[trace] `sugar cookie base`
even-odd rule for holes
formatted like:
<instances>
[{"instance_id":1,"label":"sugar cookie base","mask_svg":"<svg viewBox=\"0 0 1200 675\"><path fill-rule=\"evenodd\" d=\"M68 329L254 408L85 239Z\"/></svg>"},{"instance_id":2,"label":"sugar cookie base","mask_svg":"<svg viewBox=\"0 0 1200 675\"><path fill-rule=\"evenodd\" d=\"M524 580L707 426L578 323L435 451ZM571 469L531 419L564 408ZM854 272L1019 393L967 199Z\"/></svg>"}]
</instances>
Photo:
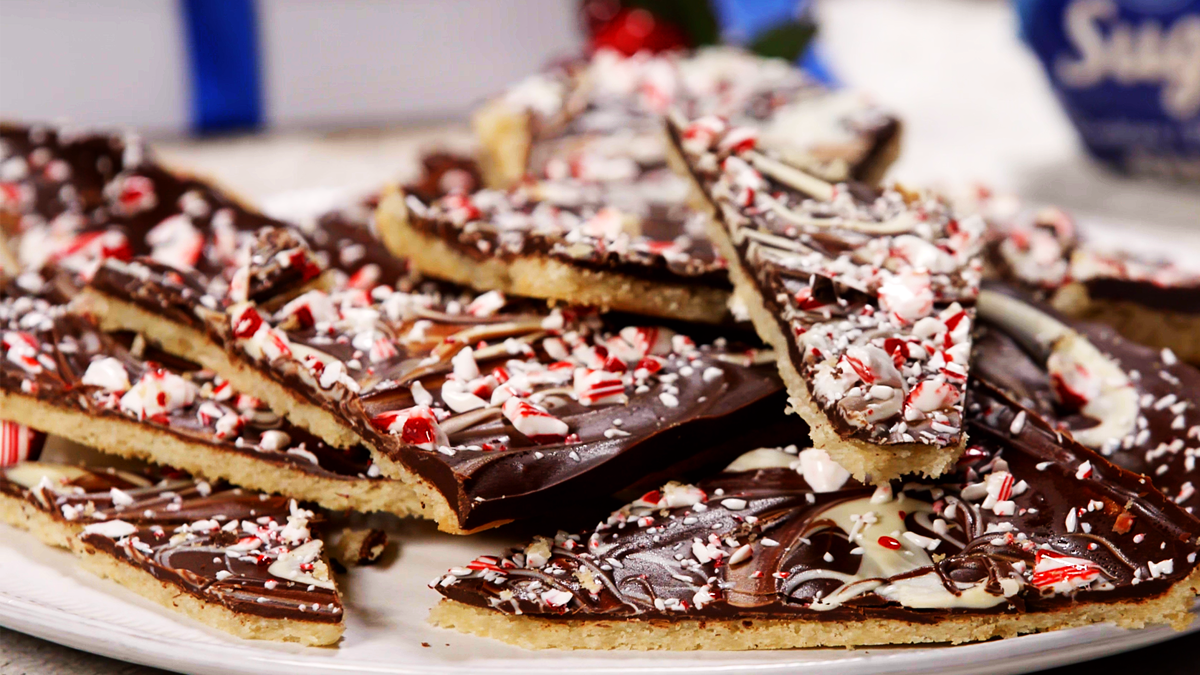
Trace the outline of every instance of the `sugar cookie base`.
<instances>
[{"instance_id":1,"label":"sugar cookie base","mask_svg":"<svg viewBox=\"0 0 1200 675\"><path fill-rule=\"evenodd\" d=\"M21 499L0 494L0 520L18 528L29 530L33 535L46 544L69 549L79 557L81 567L98 576L110 579L149 600L206 625L242 638L297 643L309 646L327 646L337 644L344 631L344 624L313 622L296 619L269 618L240 613L219 604L208 603L167 582L158 580L148 572L89 546L77 537L83 528L59 521Z\"/></svg>"},{"instance_id":2,"label":"sugar cookie base","mask_svg":"<svg viewBox=\"0 0 1200 675\"><path fill-rule=\"evenodd\" d=\"M233 357L197 329L160 318L134 304L89 288L80 297L79 308L94 315L104 331L124 330L135 331L166 351L190 359L217 373L232 384L234 388L261 400L293 424L306 429L334 447L351 447L360 444L368 448L382 475L400 483L394 487L393 499L387 510L395 514L417 516L436 521L440 530L454 534L471 533L460 527L457 516L447 500L435 487L400 463L383 454L330 412L306 399L239 358ZM471 531L498 526L508 521L498 521Z\"/></svg>"},{"instance_id":3,"label":"sugar cookie base","mask_svg":"<svg viewBox=\"0 0 1200 675\"><path fill-rule=\"evenodd\" d=\"M397 504L402 504L409 491L401 482L388 480L339 479L306 472L287 464L275 463L249 455L190 440L167 431L123 418L95 416L23 395L0 392L0 418L25 425L113 455L170 466L207 479L222 479L238 486L262 492L275 493L318 504L332 510L350 509L363 512L393 512ZM409 515L403 510L397 515Z\"/></svg>"},{"instance_id":4,"label":"sugar cookie base","mask_svg":"<svg viewBox=\"0 0 1200 675\"><path fill-rule=\"evenodd\" d=\"M780 619L611 619L548 619L531 615L512 615L444 599L430 611L429 622L435 626L496 640L528 649L663 650L678 651L705 650L749 650L943 643L958 644L1110 622L1124 628L1139 629L1152 624L1168 624L1177 630L1184 630L1194 618L1189 612L1193 602L1193 580L1180 581L1162 596L1143 600L1106 603L1082 603L1049 612L956 616L926 624L895 619L868 619L857 621L808 620L799 616Z\"/></svg>"},{"instance_id":5,"label":"sugar cookie base","mask_svg":"<svg viewBox=\"0 0 1200 675\"><path fill-rule=\"evenodd\" d=\"M1074 318L1100 322L1108 325L1129 340L1158 349L1169 348L1182 360L1200 365L1200 314L1178 312L1154 309L1129 301L1094 299L1089 296L1086 286L1079 283L1071 283L1059 290L1052 299L1052 305L1058 310Z\"/></svg>"},{"instance_id":6,"label":"sugar cookie base","mask_svg":"<svg viewBox=\"0 0 1200 675\"><path fill-rule=\"evenodd\" d=\"M418 230L411 226L409 213L402 194L393 190L388 192L379 205L376 220L382 238L392 255L406 259L422 274L472 287L480 291L497 290L510 295L544 299L663 318L721 324L727 316L728 290L686 282L653 281L618 272L591 269L537 253L522 254L510 260L493 259L477 260L461 252L438 237Z\"/></svg>"}]
</instances>

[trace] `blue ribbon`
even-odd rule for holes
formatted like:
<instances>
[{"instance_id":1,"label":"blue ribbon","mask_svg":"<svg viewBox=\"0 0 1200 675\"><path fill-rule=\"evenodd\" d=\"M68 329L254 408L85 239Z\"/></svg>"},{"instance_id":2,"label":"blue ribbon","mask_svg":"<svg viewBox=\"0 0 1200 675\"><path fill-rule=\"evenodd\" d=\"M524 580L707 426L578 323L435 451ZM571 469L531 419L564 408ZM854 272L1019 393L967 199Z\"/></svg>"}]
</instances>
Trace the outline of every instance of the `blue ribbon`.
<instances>
[{"instance_id":1,"label":"blue ribbon","mask_svg":"<svg viewBox=\"0 0 1200 675\"><path fill-rule=\"evenodd\" d=\"M257 128L262 124L263 118L256 0L181 0L191 70L191 127L198 133L223 132Z\"/></svg>"},{"instance_id":2,"label":"blue ribbon","mask_svg":"<svg viewBox=\"0 0 1200 675\"><path fill-rule=\"evenodd\" d=\"M805 14L811 5L811 0L712 0L712 6L720 24L723 38L736 44L744 44L752 42L754 38L779 24L793 20ZM818 81L828 86L835 87L839 84L815 41L809 44L796 64Z\"/></svg>"}]
</instances>

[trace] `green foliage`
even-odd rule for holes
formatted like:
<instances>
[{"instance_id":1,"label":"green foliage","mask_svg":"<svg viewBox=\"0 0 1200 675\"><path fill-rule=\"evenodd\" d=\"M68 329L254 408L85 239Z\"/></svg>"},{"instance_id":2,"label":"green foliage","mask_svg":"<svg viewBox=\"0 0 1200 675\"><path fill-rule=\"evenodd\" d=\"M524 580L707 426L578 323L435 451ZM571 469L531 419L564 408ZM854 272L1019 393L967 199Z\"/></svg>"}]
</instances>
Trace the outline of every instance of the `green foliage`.
<instances>
[{"instance_id":1,"label":"green foliage","mask_svg":"<svg viewBox=\"0 0 1200 675\"><path fill-rule=\"evenodd\" d=\"M779 25L761 34L748 46L750 50L762 56L781 58L791 62L796 61L803 53L806 46L816 33L816 27L811 24L794 21Z\"/></svg>"}]
</instances>

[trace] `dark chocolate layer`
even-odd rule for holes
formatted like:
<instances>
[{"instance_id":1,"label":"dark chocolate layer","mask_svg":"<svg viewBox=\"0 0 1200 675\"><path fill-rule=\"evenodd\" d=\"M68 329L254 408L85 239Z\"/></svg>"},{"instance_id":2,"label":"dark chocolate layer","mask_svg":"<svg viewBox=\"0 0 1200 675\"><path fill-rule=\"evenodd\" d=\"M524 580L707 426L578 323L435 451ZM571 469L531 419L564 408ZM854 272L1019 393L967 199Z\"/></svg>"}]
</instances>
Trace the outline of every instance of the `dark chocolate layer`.
<instances>
[{"instance_id":1,"label":"dark chocolate layer","mask_svg":"<svg viewBox=\"0 0 1200 675\"><path fill-rule=\"evenodd\" d=\"M426 284L407 292L383 286L306 293L272 312L248 303L233 303L223 315L187 297L212 340L305 399L329 411L387 457L426 479L445 495L464 530L530 515L566 503L581 507L592 498L613 493L647 475L716 448L735 455L734 441L749 429L764 442L777 443L804 436L807 428L798 420L781 419L782 385L758 352L718 343L700 346L666 328L641 327L618 320L609 326L588 312L548 310L531 302L508 302L500 293L466 294L446 285ZM148 265L131 271L111 262L97 274L93 286L106 293L152 307L170 303L153 297L169 275Z\"/></svg>"},{"instance_id":2,"label":"dark chocolate layer","mask_svg":"<svg viewBox=\"0 0 1200 675\"><path fill-rule=\"evenodd\" d=\"M137 256L147 256L158 262L214 276L237 263L236 254L246 234L264 227L281 227L285 225L257 213L205 181L173 172L157 163L138 137L88 132L72 132L52 128L5 125L0 128L0 159L6 168L6 188L14 197L3 202L8 242L23 269L39 270L50 263L87 279L99 259L129 260Z\"/></svg>"},{"instance_id":3,"label":"dark chocolate layer","mask_svg":"<svg viewBox=\"0 0 1200 675\"><path fill-rule=\"evenodd\" d=\"M670 484L632 503L589 532L540 539L500 556L482 556L432 584L449 599L503 612L569 620L630 618L667 620L783 618L816 621L851 621L883 617L927 624L952 616L1044 612L1068 609L1081 603L1147 599L1188 580L1196 567L1197 522L1138 477L1057 433L1040 419L977 380L969 409L970 446L955 471L935 480L866 487L853 481L819 450L760 450L748 454L725 471L693 486Z\"/></svg>"},{"instance_id":4,"label":"dark chocolate layer","mask_svg":"<svg viewBox=\"0 0 1200 675\"><path fill-rule=\"evenodd\" d=\"M954 446L962 441L962 404L969 367L970 333L982 262L978 256L984 224L977 218L959 221L941 199L896 188L879 190L860 184L831 184L800 171L775 154L755 150L756 138L749 128L730 126L719 118L706 117L690 122L674 117L668 129L672 140L718 212L716 225L737 255L739 265L754 286L752 290L786 341L791 364L804 381L809 395L841 436L880 445L917 443L939 447Z\"/></svg>"},{"instance_id":5,"label":"dark chocolate layer","mask_svg":"<svg viewBox=\"0 0 1200 675\"><path fill-rule=\"evenodd\" d=\"M216 375L182 359L149 348L131 335L106 335L88 319L68 312L65 306L22 295L17 297L0 295L0 330L3 334L3 360L0 364L0 389L10 395L30 397L47 404L97 417L126 419L224 452L242 454L270 464L288 467L328 479L355 480L378 475L364 447L342 450L330 446L310 433L280 418L256 399L240 394Z\"/></svg>"},{"instance_id":6,"label":"dark chocolate layer","mask_svg":"<svg viewBox=\"0 0 1200 675\"><path fill-rule=\"evenodd\" d=\"M1085 344L1076 344L1069 338L1047 341L1051 328L1024 327L1020 324L984 318L974 352L975 371L1051 422L1122 467L1147 476L1154 485L1190 513L1200 515L1200 496L1195 488L1200 482L1196 456L1200 451L1200 370L1177 359L1169 350L1155 350L1124 339L1112 329L1101 324L1067 318L1040 304L1033 304L1034 311L1076 333ZM1009 290L989 285L989 290Z\"/></svg>"},{"instance_id":7,"label":"dark chocolate layer","mask_svg":"<svg viewBox=\"0 0 1200 675\"><path fill-rule=\"evenodd\" d=\"M314 516L285 497L274 497L194 480L185 476L94 469L65 465L28 462L0 470L0 494L18 498L67 525L81 527L81 539L87 546L134 566L205 602L220 604L235 612L268 618L328 623L342 622L343 607L322 553L322 542L308 530Z\"/></svg>"},{"instance_id":8,"label":"dark chocolate layer","mask_svg":"<svg viewBox=\"0 0 1200 675\"><path fill-rule=\"evenodd\" d=\"M314 293L301 296L271 316L237 305L218 332L223 343L301 396L335 414L379 450L433 483L447 498L465 529L532 515L567 502L577 505L620 489L653 472L718 447L729 457L746 435L777 443L805 435L802 422L779 417L783 388L769 366L753 365L756 350L733 350L725 344L696 346L690 339L665 328L607 325L590 313L536 311L533 305L516 303L507 315L504 298L493 291L465 304L434 294L387 292L365 307L360 292Z\"/></svg>"},{"instance_id":9,"label":"dark chocolate layer","mask_svg":"<svg viewBox=\"0 0 1200 675\"><path fill-rule=\"evenodd\" d=\"M437 237L460 253L475 260L497 259L508 262L525 256L544 257L588 269L622 274L637 278L670 283L690 283L727 290L728 285L723 262L716 255L703 230L707 215L685 206L686 183L664 167L634 176L627 181L587 181L571 178L542 181L505 191L450 194L430 203L409 199L410 226L427 235Z\"/></svg>"}]
</instances>

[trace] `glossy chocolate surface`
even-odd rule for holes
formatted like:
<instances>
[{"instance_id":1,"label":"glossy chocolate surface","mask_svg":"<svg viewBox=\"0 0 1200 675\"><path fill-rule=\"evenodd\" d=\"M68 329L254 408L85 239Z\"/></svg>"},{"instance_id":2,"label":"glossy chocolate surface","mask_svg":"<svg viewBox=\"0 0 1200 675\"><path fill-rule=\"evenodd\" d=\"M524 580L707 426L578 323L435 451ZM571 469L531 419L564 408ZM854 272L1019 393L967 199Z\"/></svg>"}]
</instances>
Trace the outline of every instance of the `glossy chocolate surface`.
<instances>
[{"instance_id":1,"label":"glossy chocolate surface","mask_svg":"<svg viewBox=\"0 0 1200 675\"><path fill-rule=\"evenodd\" d=\"M287 499L210 484L181 475L96 469L65 465L28 462L0 470L0 494L15 497L67 524L82 526L81 539L87 545L146 572L203 601L220 604L236 612L268 618L331 623L340 623L344 609L321 552L322 542L308 530L314 515Z\"/></svg>"},{"instance_id":2,"label":"glossy chocolate surface","mask_svg":"<svg viewBox=\"0 0 1200 675\"><path fill-rule=\"evenodd\" d=\"M40 127L0 126L0 160L6 168L4 202L0 205L6 238L23 270L38 270L52 264L88 280L98 261L106 259L127 260L144 255L157 262L214 276L238 263L237 252L247 235L261 228L285 226L252 210L208 182L170 171L158 163L137 137Z\"/></svg>"},{"instance_id":3,"label":"glossy chocolate surface","mask_svg":"<svg viewBox=\"0 0 1200 675\"><path fill-rule=\"evenodd\" d=\"M915 443L943 447L961 443L963 398L969 368L970 334L982 263L978 256L984 225L978 217L959 221L941 199L896 188L878 190L857 183L833 185L796 169L776 155L756 150L755 135L746 127L732 127L717 117L688 121L673 117L669 132L695 177L719 212L718 219L757 295L787 342L791 364L804 380L809 394L840 435L880 445Z\"/></svg>"},{"instance_id":4,"label":"glossy chocolate surface","mask_svg":"<svg viewBox=\"0 0 1200 675\"><path fill-rule=\"evenodd\" d=\"M663 166L654 171L634 175L625 181L587 181L570 178L537 181L508 191L486 190L470 194L454 193L427 204L409 197L410 224L419 231L441 239L461 253L478 261L493 258L509 261L524 256L543 256L587 269L614 272L656 281L693 283L716 288L728 288L724 262L717 257L703 230L708 216L685 205L687 184Z\"/></svg>"},{"instance_id":5,"label":"glossy chocolate surface","mask_svg":"<svg viewBox=\"0 0 1200 675\"><path fill-rule=\"evenodd\" d=\"M975 373L1007 391L1011 396L1123 468L1148 476L1155 486L1193 515L1200 516L1200 474L1196 467L1200 446L1200 370L1177 359L1169 350L1155 350L1124 339L1106 325L1066 318L1039 304L1037 310L1075 331L1118 369L1118 378L1106 373L1097 362L1071 355L1065 348L1039 344L1012 327L982 320L974 352Z\"/></svg>"},{"instance_id":6,"label":"glossy chocolate surface","mask_svg":"<svg viewBox=\"0 0 1200 675\"><path fill-rule=\"evenodd\" d=\"M305 293L270 316L250 306L233 306L217 333L224 344L306 399L334 413L381 452L432 482L447 498L465 529L526 516L615 492L646 475L715 448L725 448L727 459L746 436L783 442L806 434L803 423L780 416L783 388L770 366L753 364L765 357L757 350L730 347L722 341L698 346L689 338L665 328L606 323L590 312L538 309L535 303L509 302L498 293L459 297L442 295L434 285L425 291L354 291Z\"/></svg>"},{"instance_id":7,"label":"glossy chocolate surface","mask_svg":"<svg viewBox=\"0 0 1200 675\"><path fill-rule=\"evenodd\" d=\"M225 452L240 454L271 464L285 466L328 479L355 480L378 475L365 448L337 449L279 417L256 399L240 394L218 376L184 360L153 349L131 335L109 335L99 331L89 319L69 313L66 307L27 295L7 296L0 294L0 330L3 334L3 360L0 364L0 389L11 395L31 397L44 403L102 418L114 417L132 421Z\"/></svg>"},{"instance_id":8,"label":"glossy chocolate surface","mask_svg":"<svg viewBox=\"0 0 1200 675\"><path fill-rule=\"evenodd\" d=\"M954 472L933 480L870 488L856 483L817 450L756 450L725 471L693 486L671 484L632 503L589 532L542 539L499 556L483 556L434 582L433 587L450 599L499 611L570 620L622 618L707 619L784 618L827 622L891 617L924 624L952 615L1053 611L1086 601L1107 602L1158 596L1193 574L1198 546L1196 521L1138 477L1068 439L1060 442L1055 430L986 385L973 384L969 423L972 444Z\"/></svg>"}]
</instances>

